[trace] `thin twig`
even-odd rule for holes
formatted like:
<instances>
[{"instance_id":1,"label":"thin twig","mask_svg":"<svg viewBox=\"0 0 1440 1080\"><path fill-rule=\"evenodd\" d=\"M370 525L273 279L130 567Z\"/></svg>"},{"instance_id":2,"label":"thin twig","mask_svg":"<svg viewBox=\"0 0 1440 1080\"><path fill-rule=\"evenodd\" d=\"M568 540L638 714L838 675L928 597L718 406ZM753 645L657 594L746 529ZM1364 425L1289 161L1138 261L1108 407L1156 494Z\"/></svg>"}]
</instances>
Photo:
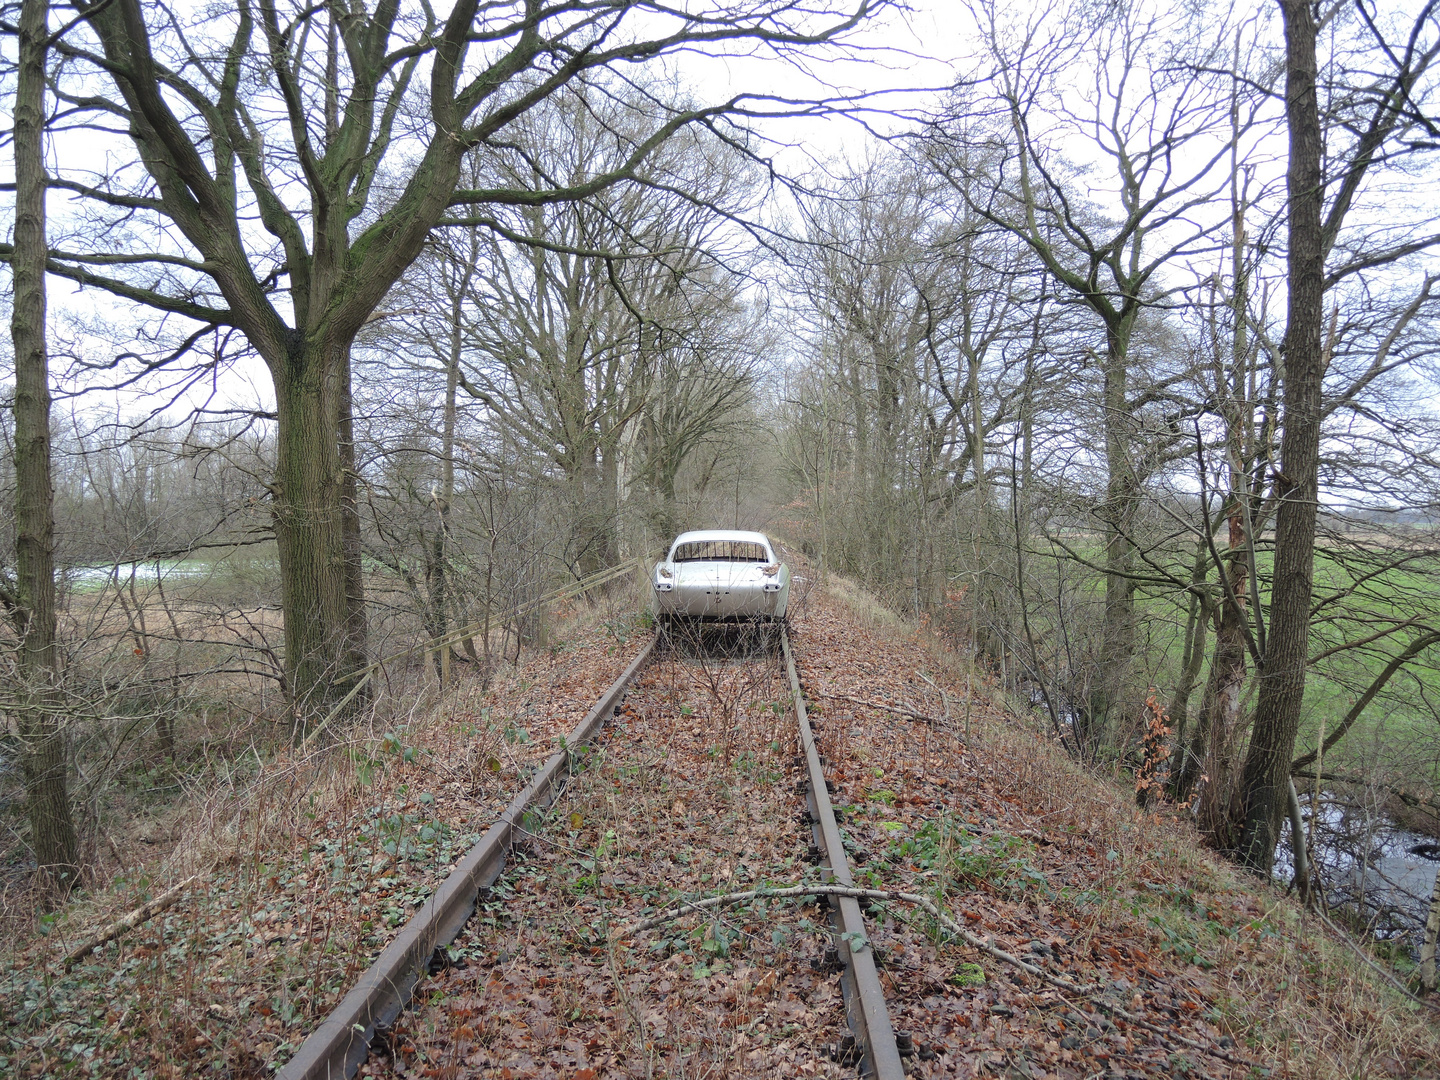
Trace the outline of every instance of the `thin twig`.
<instances>
[{"instance_id":1,"label":"thin twig","mask_svg":"<svg viewBox=\"0 0 1440 1080\"><path fill-rule=\"evenodd\" d=\"M1366 964L1389 983L1398 992L1410 1001L1433 1011L1440 1012L1440 1002L1420 998L1414 994L1391 972L1378 963L1341 928L1318 909L1312 913Z\"/></svg>"},{"instance_id":2,"label":"thin twig","mask_svg":"<svg viewBox=\"0 0 1440 1080\"><path fill-rule=\"evenodd\" d=\"M999 960L1014 965L1026 973L1064 989L1087 994L1097 992L1102 986L1078 984L1052 975L970 932L954 920L929 898L919 894L891 890L867 889L831 884L818 883L773 889L758 889L688 901L652 917L618 931L617 936L623 939L647 931L690 913L730 904L773 898L793 898L817 895L830 895L850 897L858 899L898 901L920 907L935 918L947 932Z\"/></svg>"},{"instance_id":3,"label":"thin twig","mask_svg":"<svg viewBox=\"0 0 1440 1080\"><path fill-rule=\"evenodd\" d=\"M686 900L659 914L618 930L610 940L621 940L655 928L688 914L727 905L762 899L793 898L823 895L908 903L921 908L934 917L946 932L978 950L1062 990L1088 997L1096 995L1104 989L1104 983L1081 984L1056 976L973 934L947 915L935 902L919 894L891 890L867 889L831 884L809 884L771 889L761 888L695 900ZM1252 1065L1249 1061L1150 1022L1108 1001L1102 1001L1098 1007L1134 1025L1141 1027L1233 1064Z\"/></svg>"},{"instance_id":4,"label":"thin twig","mask_svg":"<svg viewBox=\"0 0 1440 1080\"><path fill-rule=\"evenodd\" d=\"M356 680L350 690L304 738L300 747L308 747L350 704L360 693L376 673L397 660L441 649L449 649L488 625L489 611L488 606L486 619L474 622L377 660L347 677ZM552 591L516 607L506 614L514 620L548 603L574 598L611 581L632 569L633 563L629 561L620 566L611 567Z\"/></svg>"},{"instance_id":5,"label":"thin twig","mask_svg":"<svg viewBox=\"0 0 1440 1080\"><path fill-rule=\"evenodd\" d=\"M842 701L890 713L935 726L945 726L946 720L910 709L887 705L883 703L836 693L815 690L811 688L810 693L812 697Z\"/></svg>"}]
</instances>

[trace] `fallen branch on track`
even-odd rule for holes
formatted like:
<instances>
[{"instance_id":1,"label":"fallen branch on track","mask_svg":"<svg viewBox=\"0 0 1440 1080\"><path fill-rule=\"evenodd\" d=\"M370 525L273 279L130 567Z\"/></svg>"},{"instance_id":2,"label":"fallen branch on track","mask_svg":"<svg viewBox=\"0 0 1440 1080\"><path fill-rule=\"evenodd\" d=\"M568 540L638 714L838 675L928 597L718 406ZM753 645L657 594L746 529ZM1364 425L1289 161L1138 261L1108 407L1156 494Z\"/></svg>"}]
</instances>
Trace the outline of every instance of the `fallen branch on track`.
<instances>
[{"instance_id":1,"label":"fallen branch on track","mask_svg":"<svg viewBox=\"0 0 1440 1080\"><path fill-rule=\"evenodd\" d=\"M643 933L689 914L728 905L762 899L800 898L810 896L837 896L865 900L901 902L921 908L933 917L947 933L995 959L1010 965L1059 989L1088 997L1098 995L1105 987L1100 983L1082 984L1049 973L965 929L929 898L919 894L892 890L869 889L831 884L812 884L770 889L756 889L684 902L661 913L621 929L611 936L612 942ZM1135 1025L1231 1063L1249 1066L1252 1062L1152 1023L1108 1001L1098 1003L1101 1009Z\"/></svg>"},{"instance_id":2,"label":"fallen branch on track","mask_svg":"<svg viewBox=\"0 0 1440 1080\"><path fill-rule=\"evenodd\" d=\"M832 884L813 884L771 889L758 889L690 901L620 930L615 936L621 939L639 934L691 913L722 906L762 899L831 895L858 899L903 902L920 908L933 916L946 932L997 959L1017 967L1026 973L1064 989L1085 994L1095 993L1103 988L1098 984L1082 985L1050 974L1002 949L969 931L947 915L935 902L920 894L890 890L868 889Z\"/></svg>"},{"instance_id":3,"label":"fallen branch on track","mask_svg":"<svg viewBox=\"0 0 1440 1080\"><path fill-rule=\"evenodd\" d=\"M915 710L888 705L883 703L836 693L809 690L812 697L841 701L886 712L934 726L945 726L947 721Z\"/></svg>"},{"instance_id":4,"label":"fallen branch on track","mask_svg":"<svg viewBox=\"0 0 1440 1080\"><path fill-rule=\"evenodd\" d=\"M106 926L86 939L66 955L62 962L65 969L69 970L73 964L96 948L120 936L174 905L180 898L184 890L200 876L193 875L183 880L159 896L138 907L120 919Z\"/></svg>"}]
</instances>

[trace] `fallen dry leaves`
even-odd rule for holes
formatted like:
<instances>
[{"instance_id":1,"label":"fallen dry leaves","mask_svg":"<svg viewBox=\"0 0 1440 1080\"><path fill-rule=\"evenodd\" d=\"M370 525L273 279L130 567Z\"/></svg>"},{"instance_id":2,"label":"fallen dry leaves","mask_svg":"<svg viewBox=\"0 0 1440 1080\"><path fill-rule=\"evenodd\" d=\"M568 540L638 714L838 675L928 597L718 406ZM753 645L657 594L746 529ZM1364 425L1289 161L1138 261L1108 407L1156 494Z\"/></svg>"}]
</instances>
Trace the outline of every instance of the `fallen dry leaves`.
<instances>
[{"instance_id":1,"label":"fallen dry leaves","mask_svg":"<svg viewBox=\"0 0 1440 1080\"><path fill-rule=\"evenodd\" d=\"M857 855L857 882L930 894L992 944L1078 984L1101 984L1103 991L1087 996L1060 991L959 943L947 944L923 916L892 907L879 912L871 941L880 958L894 1025L944 1052L932 1061L916 1063L915 1075L1116 1076L1243 1076L1249 1072L1197 1047L1241 1060L1232 1035L1217 1026L1202 971L1172 963L1143 918L1108 920L1114 892L1131 870L1083 805L1066 799L1064 778L1035 775L1045 765L963 739L960 712L968 706L992 722L999 719L989 701L966 702L964 687L950 684L919 642L859 631L836 602L817 592L794 642L807 694L820 704L813 712ZM923 723L835 696L900 706L953 722ZM1184 883L1156 882L1161 891Z\"/></svg>"},{"instance_id":2,"label":"fallen dry leaves","mask_svg":"<svg viewBox=\"0 0 1440 1080\"><path fill-rule=\"evenodd\" d=\"M1314 935L1280 894L1244 883L1198 849L1188 826L1173 815L1137 811L1123 787L1075 766L1026 719L1009 714L930 636L864 617L817 588L797 599L794 644L859 885L922 894L996 946L1093 991L1060 990L945 935L928 914L898 902L871 905L871 935L896 1028L913 1040L912 1075L1072 1080L1112 1077L1435 1077L1438 1037ZM374 1046L365 1074L524 1078L854 1076L827 1052L846 1032L837 975L824 964L828 934L822 909L773 898L687 916L627 939L614 932L683 899L813 881L786 686L773 655L726 661L684 648L647 669L584 766L418 993L416 1004ZM327 763L278 764L268 785L195 819L229 822L209 847L209 888L62 975L44 969L65 947L54 939L11 950L0 986L0 1063L14 1075L265 1076L283 1061L639 647L640 633L621 639L594 626L563 648L532 657L488 694L458 690L435 716L347 748ZM57 924L57 938L69 939L144 898L124 889Z\"/></svg>"},{"instance_id":3,"label":"fallen dry leaves","mask_svg":"<svg viewBox=\"0 0 1440 1080\"><path fill-rule=\"evenodd\" d=\"M815 878L800 817L804 802L794 789L796 744L783 676L773 655L737 662L663 658L643 672L602 741L517 861L449 952L460 963L421 986L422 1005L402 1019L365 1068L369 1076L408 1072L474 1077L737 1077L848 1076L854 1072L820 1052L845 1034L838 978L821 963L828 938L820 910L765 900L677 923L631 940L614 941L611 931L678 897Z\"/></svg>"},{"instance_id":4,"label":"fallen dry leaves","mask_svg":"<svg viewBox=\"0 0 1440 1080\"><path fill-rule=\"evenodd\" d=\"M1236 883L1232 872L1198 849L1192 830L1174 816L1138 811L1122 786L1078 768L1027 720L1005 714L978 685L971 700L957 660L928 635L868 626L843 604L816 589L792 641L834 781L860 884L926 893L975 933L1068 981L1100 987L1088 995L1059 990L944 936L923 916L894 904L878 911L873 938L895 1026L944 1053L913 1065L913 1074L1020 1078L1330 1076L1435 1076L1438 1040L1425 1021L1396 1000L1370 1031L1361 1016L1378 991L1361 985L1341 952L1299 943L1293 907L1276 893ZM940 719L931 724L899 715L905 712Z\"/></svg>"},{"instance_id":5,"label":"fallen dry leaves","mask_svg":"<svg viewBox=\"0 0 1440 1080\"><path fill-rule=\"evenodd\" d=\"M73 904L39 937L10 944L0 961L0 1075L190 1076L214 1072L231 1077L265 1077L296 1048L444 877L640 648L648 634L632 633L625 617L584 608L577 619L556 626L556 644L500 671L489 692L462 678L432 710L376 733L356 732L347 742L304 757L273 760L245 786L198 801L176 818L186 840L164 863L135 867L99 896ZM91 932L192 872L202 876L169 911L79 961L69 973L59 970L59 958Z\"/></svg>"}]
</instances>

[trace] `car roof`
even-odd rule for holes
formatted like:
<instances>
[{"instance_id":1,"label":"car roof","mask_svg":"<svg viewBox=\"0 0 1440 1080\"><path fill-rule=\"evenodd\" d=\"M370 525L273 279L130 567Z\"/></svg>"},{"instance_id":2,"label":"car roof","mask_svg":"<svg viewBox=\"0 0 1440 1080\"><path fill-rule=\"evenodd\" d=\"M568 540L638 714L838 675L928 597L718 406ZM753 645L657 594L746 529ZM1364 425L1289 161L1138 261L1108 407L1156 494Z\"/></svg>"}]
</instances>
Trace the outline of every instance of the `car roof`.
<instances>
[{"instance_id":1,"label":"car roof","mask_svg":"<svg viewBox=\"0 0 1440 1080\"><path fill-rule=\"evenodd\" d=\"M681 533L672 543L671 552L679 543L698 542L729 541L759 543L773 551L773 547L767 537L760 532L737 530L698 530Z\"/></svg>"}]
</instances>

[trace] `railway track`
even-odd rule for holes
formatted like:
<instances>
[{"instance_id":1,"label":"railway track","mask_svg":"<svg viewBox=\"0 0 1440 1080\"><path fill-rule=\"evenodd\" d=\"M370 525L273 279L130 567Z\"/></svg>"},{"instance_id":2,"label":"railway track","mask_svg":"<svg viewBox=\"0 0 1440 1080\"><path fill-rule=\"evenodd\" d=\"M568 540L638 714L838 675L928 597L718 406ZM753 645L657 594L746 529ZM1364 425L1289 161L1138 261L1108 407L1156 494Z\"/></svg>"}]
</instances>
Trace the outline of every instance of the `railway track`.
<instances>
[{"instance_id":1,"label":"railway track","mask_svg":"<svg viewBox=\"0 0 1440 1080\"><path fill-rule=\"evenodd\" d=\"M719 661L704 650L652 639L341 1001L277 1075L285 1080L352 1077L375 1049L380 1060L366 1071L397 1074L404 1049L428 1042L427 1060L446 1060L459 1076L511 1059L510 1075L521 1076L541 1043L565 1043L572 1075L597 1077L606 1060L648 1054L651 1070L681 1052L733 1063L745 1074L789 1075L798 1053L811 1074L900 1080L908 1040L893 1030L860 905L848 896L816 900L829 925L820 927L793 905L758 901L696 926L685 915L631 941L622 931L682 900L734 889L776 888L803 880L854 884L787 633L780 631L778 647ZM641 800L623 824L614 810L621 799ZM423 1014L404 1011L426 976L416 1004Z\"/></svg>"}]
</instances>

